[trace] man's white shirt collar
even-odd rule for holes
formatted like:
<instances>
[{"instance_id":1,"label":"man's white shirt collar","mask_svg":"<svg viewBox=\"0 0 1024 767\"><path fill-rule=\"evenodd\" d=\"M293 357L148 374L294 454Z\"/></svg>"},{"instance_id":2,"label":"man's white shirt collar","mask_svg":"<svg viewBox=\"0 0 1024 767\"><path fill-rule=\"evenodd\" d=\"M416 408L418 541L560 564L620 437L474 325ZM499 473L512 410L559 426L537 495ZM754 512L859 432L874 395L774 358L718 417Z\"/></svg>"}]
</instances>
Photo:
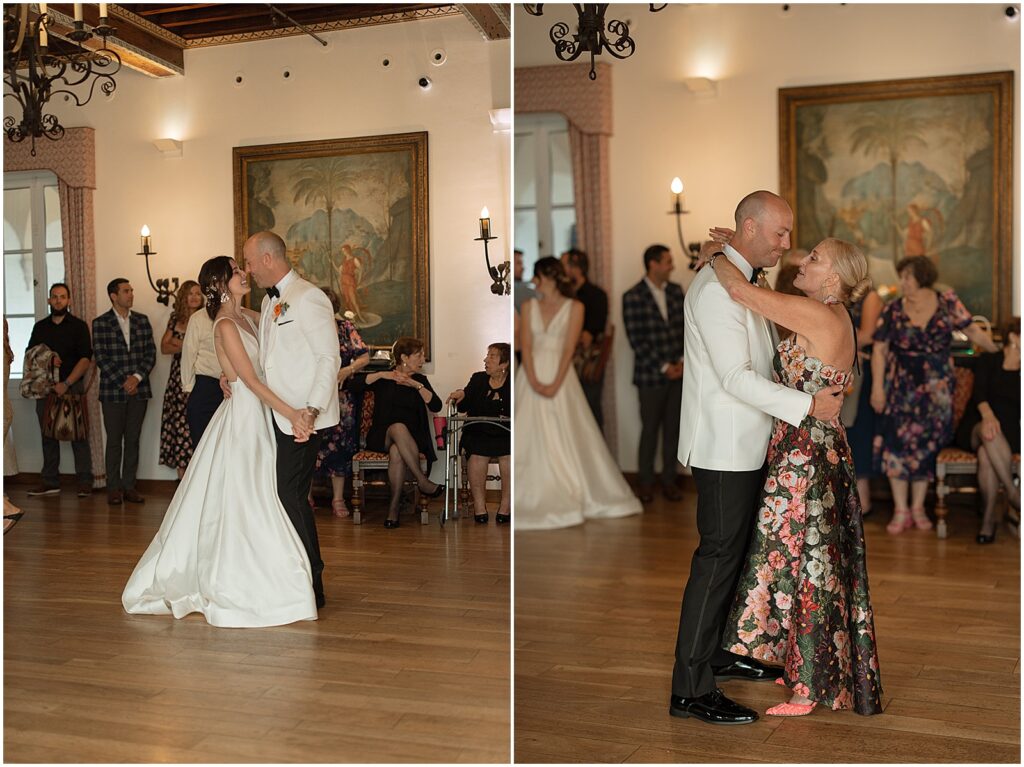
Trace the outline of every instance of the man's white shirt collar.
<instances>
[{"instance_id":1,"label":"man's white shirt collar","mask_svg":"<svg viewBox=\"0 0 1024 767\"><path fill-rule=\"evenodd\" d=\"M754 269L746 259L734 248L730 244L725 244L723 250L726 256L743 274L745 278L749 281L753 275Z\"/></svg>"},{"instance_id":2,"label":"man's white shirt collar","mask_svg":"<svg viewBox=\"0 0 1024 767\"><path fill-rule=\"evenodd\" d=\"M299 274L292 268L275 286L281 296L289 285L297 279Z\"/></svg>"}]
</instances>

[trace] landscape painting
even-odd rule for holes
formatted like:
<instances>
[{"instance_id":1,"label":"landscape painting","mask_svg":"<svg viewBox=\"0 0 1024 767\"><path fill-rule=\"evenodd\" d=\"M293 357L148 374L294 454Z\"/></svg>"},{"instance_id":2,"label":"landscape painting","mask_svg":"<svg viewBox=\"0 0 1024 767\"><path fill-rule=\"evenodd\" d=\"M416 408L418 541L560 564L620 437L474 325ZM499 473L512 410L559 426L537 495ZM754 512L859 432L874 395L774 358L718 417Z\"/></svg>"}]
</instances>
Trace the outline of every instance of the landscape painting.
<instances>
[{"instance_id":1,"label":"landscape painting","mask_svg":"<svg viewBox=\"0 0 1024 767\"><path fill-rule=\"evenodd\" d=\"M886 297L892 297L897 281L895 266L905 256L923 255L935 260L940 283L954 288L969 310L997 323L1009 317L1012 275L1012 161L1013 72L779 89L781 190L795 210L794 247L809 249L822 239L831 235L857 244L869 259L872 279Z\"/></svg>"},{"instance_id":2,"label":"landscape painting","mask_svg":"<svg viewBox=\"0 0 1024 767\"><path fill-rule=\"evenodd\" d=\"M425 341L428 359L430 346L427 228L427 133L415 133L233 148L234 169L236 258L241 262L242 246L250 234L264 230L274 231L284 239L292 266L311 283L332 289L340 299L341 313L353 322L365 342L374 349L388 348L399 336L413 336ZM253 285L252 304L258 308L265 292Z\"/></svg>"}]
</instances>

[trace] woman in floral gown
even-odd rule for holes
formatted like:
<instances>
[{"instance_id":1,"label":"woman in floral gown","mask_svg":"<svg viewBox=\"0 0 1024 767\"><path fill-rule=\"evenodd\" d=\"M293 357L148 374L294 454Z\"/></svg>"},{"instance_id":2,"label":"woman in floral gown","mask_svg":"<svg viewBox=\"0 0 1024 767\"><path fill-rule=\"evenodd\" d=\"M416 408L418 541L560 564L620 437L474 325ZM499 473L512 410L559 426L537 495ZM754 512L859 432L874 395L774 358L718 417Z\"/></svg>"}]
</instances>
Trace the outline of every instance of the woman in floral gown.
<instances>
[{"instance_id":1,"label":"woman in floral gown","mask_svg":"<svg viewBox=\"0 0 1024 767\"><path fill-rule=\"evenodd\" d=\"M315 476L319 478L330 478L332 486L332 512L335 517L345 518L351 515L344 499L345 478L351 474L351 460L358 448L358 435L352 398L345 384L350 377L369 363L369 349L364 343L354 325L346 318L336 318L340 349L341 365L338 375L338 391L340 410L340 422L324 433L315 468ZM332 289L324 288L324 292L330 299L336 314L340 311L340 301Z\"/></svg>"},{"instance_id":2,"label":"woman in floral gown","mask_svg":"<svg viewBox=\"0 0 1024 767\"><path fill-rule=\"evenodd\" d=\"M990 337L972 322L971 314L951 289L940 293L932 287L938 277L937 269L928 256L912 256L896 264L903 295L885 307L875 333L872 366L876 376L872 384L871 405L881 415L879 433L875 441L876 458L880 455L882 471L889 479L894 501L894 515L886 529L895 535L913 526L926 530L933 526L923 507L929 483L934 478L937 453L952 441L954 377L951 355L952 331L961 330L977 345L991 353L997 349Z\"/></svg>"},{"instance_id":3,"label":"woman in floral gown","mask_svg":"<svg viewBox=\"0 0 1024 767\"><path fill-rule=\"evenodd\" d=\"M178 290L171 316L161 342L161 353L173 355L169 377L163 400L159 463L176 469L180 481L194 453L186 414L188 395L183 392L180 365L182 347L189 320L194 312L203 307L203 297L198 283L189 279Z\"/></svg>"},{"instance_id":4,"label":"woman in floral gown","mask_svg":"<svg viewBox=\"0 0 1024 767\"><path fill-rule=\"evenodd\" d=\"M780 683L791 689L790 701L767 709L768 715L795 716L809 714L818 703L837 709L853 708L859 714L881 713L881 691L866 568L864 538L855 474L846 434L838 417L826 423L809 416L798 427L776 420L767 455L768 470L753 535L722 645L731 652L785 665ZM751 285L727 259L717 258L712 267L734 300L773 321L781 321L795 332L777 347L774 366L777 382L813 394L827 386L848 384L856 354L855 329L844 304L858 300L870 287L865 259L854 246L836 239L825 239L802 260L795 284L807 297L780 294Z\"/></svg>"}]
</instances>

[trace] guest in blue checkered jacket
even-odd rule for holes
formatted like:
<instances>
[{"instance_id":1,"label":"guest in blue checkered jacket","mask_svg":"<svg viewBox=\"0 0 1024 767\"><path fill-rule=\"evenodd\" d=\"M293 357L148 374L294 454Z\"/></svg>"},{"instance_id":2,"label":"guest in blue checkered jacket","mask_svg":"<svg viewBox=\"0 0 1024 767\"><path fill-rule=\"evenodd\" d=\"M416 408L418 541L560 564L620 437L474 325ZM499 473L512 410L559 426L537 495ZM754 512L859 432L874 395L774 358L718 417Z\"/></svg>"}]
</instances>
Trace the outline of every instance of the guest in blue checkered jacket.
<instances>
[{"instance_id":1,"label":"guest in blue checkered jacket","mask_svg":"<svg viewBox=\"0 0 1024 767\"><path fill-rule=\"evenodd\" d=\"M111 310L95 318L92 323L94 357L100 372L100 390L99 395L107 438L105 458L108 504L119 505L123 502L141 503L145 500L136 490L136 474L138 463L140 434L148 403L152 396L149 375L156 361L156 348L151 325L146 315L132 311L134 297L132 285L124 278L116 278L109 283L107 289L112 305Z\"/></svg>"},{"instance_id":2,"label":"guest in blue checkered jacket","mask_svg":"<svg viewBox=\"0 0 1024 767\"><path fill-rule=\"evenodd\" d=\"M663 245L651 245L643 254L645 277L623 295L622 304L623 322L629 342L634 351L633 383L637 386L640 406L641 432L638 450L638 496L643 503L650 503L653 499L655 476L654 466L659 434L661 434L663 467L660 478L664 497L670 501L679 501L682 496L675 483L678 466L676 458L679 433L682 386L684 337L683 314L684 293L680 285L668 279L674 267L670 249Z\"/></svg>"}]
</instances>

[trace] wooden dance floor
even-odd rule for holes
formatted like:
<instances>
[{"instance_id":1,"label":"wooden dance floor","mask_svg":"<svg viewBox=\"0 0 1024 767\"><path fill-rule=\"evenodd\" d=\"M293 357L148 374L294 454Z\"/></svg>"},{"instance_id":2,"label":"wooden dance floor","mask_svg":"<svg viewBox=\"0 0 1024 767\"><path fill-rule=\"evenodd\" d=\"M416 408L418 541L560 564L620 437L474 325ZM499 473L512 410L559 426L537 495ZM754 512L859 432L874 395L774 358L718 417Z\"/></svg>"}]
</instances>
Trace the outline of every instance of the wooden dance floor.
<instances>
[{"instance_id":1,"label":"wooden dance floor","mask_svg":"<svg viewBox=\"0 0 1024 767\"><path fill-rule=\"evenodd\" d=\"M439 530L435 514L426 528L408 517L397 531L382 528L383 510L375 505L362 526L318 512L328 602L317 621L264 629L216 629L196 615L177 621L170 617L125 615L119 602L123 585L157 528L170 499L171 483L163 483L142 506L107 507L104 493L79 501L71 488L58 497L27 499L25 486L7 486L8 494L27 514L4 538L4 761L11 762L508 762L510 749L510 530L460 521Z\"/></svg>"},{"instance_id":2,"label":"wooden dance floor","mask_svg":"<svg viewBox=\"0 0 1024 767\"><path fill-rule=\"evenodd\" d=\"M866 521L869 577L875 617L885 713L872 717L820 709L801 719L762 718L750 726L722 727L668 716L670 682L681 596L696 543L694 490L689 486L683 504L667 504L659 497L643 516L594 522L561 531L517 533L515 544L515 762L759 762L782 763L847 762L1020 762L1020 544L1001 527L994 545L977 546L974 511L960 506L952 509L950 539L938 541L933 532L908 531L896 539L883 530L891 509L882 502ZM729 681L721 684L727 695L760 711L785 699L786 692L772 684Z\"/></svg>"}]
</instances>

